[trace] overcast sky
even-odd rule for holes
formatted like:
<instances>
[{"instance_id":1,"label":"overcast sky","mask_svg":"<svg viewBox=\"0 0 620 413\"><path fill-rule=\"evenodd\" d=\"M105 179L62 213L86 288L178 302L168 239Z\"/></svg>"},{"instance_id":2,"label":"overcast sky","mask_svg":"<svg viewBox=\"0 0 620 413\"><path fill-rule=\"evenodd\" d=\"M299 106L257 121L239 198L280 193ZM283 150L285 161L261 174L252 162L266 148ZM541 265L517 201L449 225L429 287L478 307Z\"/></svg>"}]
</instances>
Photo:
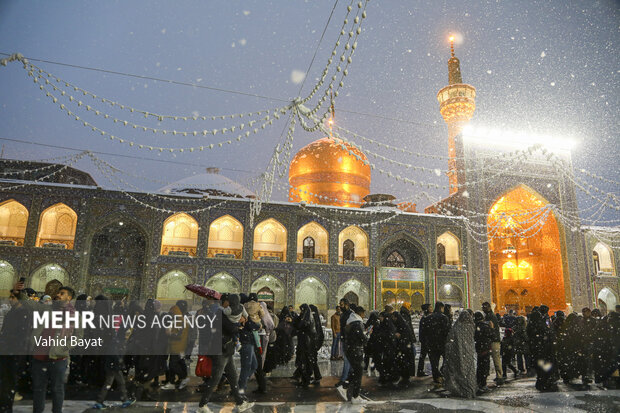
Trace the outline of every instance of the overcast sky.
<instances>
[{"instance_id":1,"label":"overcast sky","mask_svg":"<svg viewBox=\"0 0 620 413\"><path fill-rule=\"evenodd\" d=\"M618 166L620 147L618 112L619 90L618 42L620 17L618 2L610 0L514 1L419 1L383 0L370 2L358 46L336 106L337 124L379 141L422 152L447 155L447 129L438 110L437 91L447 84L448 36L453 31L460 38L455 50L461 61L463 81L478 88L474 124L572 137L580 142L573 152L574 165L620 182ZM141 109L164 114L221 115L275 108L300 94L301 80L309 66L335 2L331 1L97 1L0 1L0 53L20 52L31 58L164 79L245 93L239 94L180 85L40 62L32 62L48 71L95 94ZM284 118L241 143L211 151L176 154L158 154L114 143L68 117L39 90L18 63L0 68L0 137L82 149L178 161L197 165L222 167L224 174L243 183L264 170L276 143L280 141L285 122ZM126 172L170 182L204 171L202 166L171 164L99 155ZM120 127L104 119L93 117L93 124L132 141L163 146L196 146L214 141L213 135L206 138L163 136ZM306 96L325 66L340 29L349 1L339 0L300 95ZM69 154L68 150L2 141L6 158L38 159ZM372 178L372 192L391 193L399 198L410 197L421 191L375 173ZM176 129L210 129L233 124L171 121L153 127ZM434 168L447 168L447 161L424 161L372 147L383 155ZM299 127L295 135L295 151L322 135L305 133ZM145 124L146 120L96 102L96 108ZM127 180L145 190L154 190L164 184L127 176ZM112 187L88 161L76 165L92 174L101 185ZM408 172L411 179L446 184L447 178ZM617 187L592 180L601 190L618 192ZM279 191L273 199L285 200L287 191ZM592 205L579 193L582 209ZM382 164L382 168L396 170L392 165ZM437 198L448 192L435 190ZM273 99L246 96L252 93Z\"/></svg>"}]
</instances>

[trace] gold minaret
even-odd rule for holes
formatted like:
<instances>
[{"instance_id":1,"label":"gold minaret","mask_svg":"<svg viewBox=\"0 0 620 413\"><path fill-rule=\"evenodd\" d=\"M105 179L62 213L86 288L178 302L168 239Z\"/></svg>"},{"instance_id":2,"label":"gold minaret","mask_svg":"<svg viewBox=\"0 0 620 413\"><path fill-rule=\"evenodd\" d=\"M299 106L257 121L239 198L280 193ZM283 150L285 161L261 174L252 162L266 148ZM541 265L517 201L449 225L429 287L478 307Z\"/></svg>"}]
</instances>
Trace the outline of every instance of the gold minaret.
<instances>
[{"instance_id":1,"label":"gold minaret","mask_svg":"<svg viewBox=\"0 0 620 413\"><path fill-rule=\"evenodd\" d=\"M462 139L458 136L464 127L471 119L475 110L475 103L476 91L474 87L462 82L459 59L455 57L454 46L454 36L450 36L451 50L451 57L448 62L449 76L449 85L443 88L438 92L437 97L440 104L440 112L448 126L449 138L449 169L447 174L449 178L450 190L450 195L457 192L460 186L465 184L465 178L463 157L464 155Z\"/></svg>"}]
</instances>

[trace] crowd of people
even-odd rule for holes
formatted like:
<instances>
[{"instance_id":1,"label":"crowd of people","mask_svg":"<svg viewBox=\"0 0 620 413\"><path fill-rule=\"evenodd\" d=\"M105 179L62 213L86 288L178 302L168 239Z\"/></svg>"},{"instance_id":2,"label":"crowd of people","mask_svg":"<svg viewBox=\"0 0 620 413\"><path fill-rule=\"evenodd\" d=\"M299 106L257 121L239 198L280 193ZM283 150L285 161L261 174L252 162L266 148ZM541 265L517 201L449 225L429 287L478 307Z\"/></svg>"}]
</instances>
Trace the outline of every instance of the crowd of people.
<instances>
[{"instance_id":1,"label":"crowd of people","mask_svg":"<svg viewBox=\"0 0 620 413\"><path fill-rule=\"evenodd\" d=\"M33 346L32 338L74 334L72 329L28 331L29 323L24 322L30 309L60 309L67 312L91 310L96 314L142 314L148 321L168 315L186 315L190 313L187 301L181 299L166 312L159 301L150 299L142 306L135 302L119 302L115 305L104 296L76 296L72 288L56 284L47 286L45 295L53 299L39 299L19 282L11 292L11 310L5 315L0 336L0 348L7 349L33 349L30 355L11 356L7 350L0 357L0 412L10 412L13 400L21 397L16 391L32 389L33 413L43 413L48 383L50 387L53 413L62 412L66 370L69 384L97 386L100 390L93 405L94 409L105 409L108 393L113 387L120 393L121 407L128 407L138 400L155 400L157 390L183 390L189 384L188 365L192 353L209 366L208 374L202 374L200 413L210 413L208 405L215 390L227 385L239 411L248 410L253 404L248 399L248 381L254 375L257 385L254 393L267 393L267 377L276 369L294 360L295 370L292 378L298 387L320 386L322 380L318 354L326 342L324 319L315 305L303 304L297 309L287 305L277 314L254 294L223 294L219 303L204 300L201 308L190 316L220 314L222 322L221 354L204 357L212 348L212 331L207 328L191 328L185 324L168 328L108 329L103 336L105 347L101 355L73 355L69 346ZM343 369L335 388L338 395L354 404L363 404L368 395L361 389L364 372L376 377L379 386L397 389L412 386L412 378L426 376L425 363L428 356L434 387L455 397L473 398L489 390L487 386L492 361L497 385L504 384L510 371L514 377L536 376L536 388L541 391L556 391L558 379L570 385L580 378L583 384L594 382L606 387L617 386L620 357L620 307L604 316L596 309L583 308L582 314L557 312L550 316L548 306L534 307L525 317L512 310L500 317L488 302L482 303L482 311L462 310L454 312L448 303L423 304L421 314L412 314L406 304L397 309L388 305L381 311L369 311L343 298L330 320L332 335L331 360L343 359ZM240 371L235 367L234 356L238 351Z\"/></svg>"}]
</instances>

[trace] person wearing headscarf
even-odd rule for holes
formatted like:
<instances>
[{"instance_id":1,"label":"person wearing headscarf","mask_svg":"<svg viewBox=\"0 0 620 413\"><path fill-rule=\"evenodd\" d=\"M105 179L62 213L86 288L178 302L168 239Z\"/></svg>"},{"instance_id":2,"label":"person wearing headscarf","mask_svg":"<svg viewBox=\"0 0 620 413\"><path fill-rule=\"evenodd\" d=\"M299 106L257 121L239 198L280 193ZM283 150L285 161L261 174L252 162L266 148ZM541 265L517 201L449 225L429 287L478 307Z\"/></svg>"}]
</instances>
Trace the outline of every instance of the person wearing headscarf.
<instances>
[{"instance_id":1,"label":"person wearing headscarf","mask_svg":"<svg viewBox=\"0 0 620 413\"><path fill-rule=\"evenodd\" d=\"M515 317L513 334L514 340L514 346L517 363L517 367L520 374L525 374L526 370L530 366L529 359L530 358L529 354L528 341L526 331L526 319L522 316Z\"/></svg>"},{"instance_id":2,"label":"person wearing headscarf","mask_svg":"<svg viewBox=\"0 0 620 413\"><path fill-rule=\"evenodd\" d=\"M560 376L565 384L569 383L574 379L578 378L583 370L585 361L584 354L584 342L581 336L579 318L576 313L571 313L558 329L556 337L556 346L555 350Z\"/></svg>"},{"instance_id":3,"label":"person wearing headscarf","mask_svg":"<svg viewBox=\"0 0 620 413\"><path fill-rule=\"evenodd\" d=\"M395 373L399 375L398 386L405 388L409 386L409 378L415 374L415 349L413 339L412 329L399 312L394 312L390 315L396 329L395 338L395 349L394 367Z\"/></svg>"},{"instance_id":4,"label":"person wearing headscarf","mask_svg":"<svg viewBox=\"0 0 620 413\"><path fill-rule=\"evenodd\" d=\"M452 326L454 321L453 320L453 315L452 308L450 304L444 304L444 313L448 319L449 324L448 324L451 329Z\"/></svg>"},{"instance_id":5,"label":"person wearing headscarf","mask_svg":"<svg viewBox=\"0 0 620 413\"><path fill-rule=\"evenodd\" d=\"M294 354L293 333L293 319L287 306L285 306L280 313L279 318L279 322L275 330L276 334L275 342L269 342L267 354L264 365L264 369L265 373L270 373L279 365L285 365L291 360Z\"/></svg>"},{"instance_id":6,"label":"person wearing headscarf","mask_svg":"<svg viewBox=\"0 0 620 413\"><path fill-rule=\"evenodd\" d=\"M430 313L430 304L426 303L421 305L422 312L422 316L419 322L419 330L420 350L420 354L418 360L417 377L424 377L428 375L424 372L425 365L425 360L429 353L428 345L426 339L423 335L423 326L424 320Z\"/></svg>"},{"instance_id":7,"label":"person wearing headscarf","mask_svg":"<svg viewBox=\"0 0 620 413\"><path fill-rule=\"evenodd\" d=\"M324 334L318 308L312 303L309 307L311 311L315 329L316 334L313 336L311 356L310 360L312 364L313 378L314 376L313 384L319 385L322 378L318 364L318 353L322 346L324 342Z\"/></svg>"},{"instance_id":8,"label":"person wearing headscarf","mask_svg":"<svg viewBox=\"0 0 620 413\"><path fill-rule=\"evenodd\" d=\"M345 326L346 333L345 334L347 338L345 342L345 354L351 365L351 369L349 377L349 385L345 392L342 386L337 387L338 394L346 401L350 401L354 404L362 404L363 400L360 396L361 385L363 372L363 350L367 340L362 319L365 314L364 308L360 306L356 306L354 311L350 316Z\"/></svg>"},{"instance_id":9,"label":"person wearing headscarf","mask_svg":"<svg viewBox=\"0 0 620 413\"><path fill-rule=\"evenodd\" d=\"M471 314L467 311L462 311L454 324L448 334L445 349L444 374L444 386L449 391L452 396L461 397L470 399L475 397L477 389L475 357L475 343L474 339L475 327L474 320Z\"/></svg>"},{"instance_id":10,"label":"person wearing headscarf","mask_svg":"<svg viewBox=\"0 0 620 413\"><path fill-rule=\"evenodd\" d=\"M275 323L272 316L269 311L267 306L265 302L262 301L259 303L263 311L263 315L261 318L264 333L261 337L262 351L261 358L258 363L263 366L265 361L268 349L269 342L275 329Z\"/></svg>"},{"instance_id":11,"label":"person wearing headscarf","mask_svg":"<svg viewBox=\"0 0 620 413\"><path fill-rule=\"evenodd\" d=\"M257 353L260 357L260 344L258 332L262 326L250 317L247 318L243 317L240 320L241 326L239 336L239 340L241 344L240 355L240 363L241 367L239 377L239 388L241 393L245 394L248 378L258 370L258 362ZM257 377L260 392L266 392L266 386L263 372L261 366L261 377Z\"/></svg>"},{"instance_id":12,"label":"person wearing headscarf","mask_svg":"<svg viewBox=\"0 0 620 413\"><path fill-rule=\"evenodd\" d=\"M378 334L377 330L380 323L379 314L377 311L372 311L364 327L369 338L364 350L364 371L371 367L371 372L375 371L377 366L377 362L380 358L381 349L377 344L379 334ZM372 360L372 364L370 364L370 360Z\"/></svg>"},{"instance_id":13,"label":"person wearing headscarf","mask_svg":"<svg viewBox=\"0 0 620 413\"><path fill-rule=\"evenodd\" d=\"M135 371L134 382L135 388L134 393L137 400L155 400L155 396L152 392L148 383L165 371L162 364L162 360L167 352L167 337L163 328L159 327L155 320L159 315L155 309L155 303L152 298L146 301L143 313L145 324L144 328L135 328L132 333L127 345L128 354L134 354L134 363Z\"/></svg>"},{"instance_id":14,"label":"person wearing headscarf","mask_svg":"<svg viewBox=\"0 0 620 413\"><path fill-rule=\"evenodd\" d=\"M537 377L536 384L536 389L540 391L557 391L557 386L554 378L555 370L553 348L553 335L552 331L547 324L543 314L537 311L532 311L527 329L527 333L529 340L530 348Z\"/></svg>"},{"instance_id":15,"label":"person wearing headscarf","mask_svg":"<svg viewBox=\"0 0 620 413\"><path fill-rule=\"evenodd\" d=\"M394 368L394 364L395 354L394 349L396 345L396 328L389 313L384 311L379 314L379 325L373 331L373 335L377 335L374 345L376 349L373 355L378 358L374 361L379 374L379 379L378 381L380 386L391 386L393 382L398 379L398 374Z\"/></svg>"},{"instance_id":16,"label":"person wearing headscarf","mask_svg":"<svg viewBox=\"0 0 620 413\"><path fill-rule=\"evenodd\" d=\"M300 380L296 385L303 387L308 387L313 371L312 358L312 354L314 350L314 345L313 341L316 334L315 322L308 304L303 303L300 307L300 314L294 321L295 333L297 337L296 360L296 366L299 373Z\"/></svg>"},{"instance_id":17,"label":"person wearing headscarf","mask_svg":"<svg viewBox=\"0 0 620 413\"><path fill-rule=\"evenodd\" d=\"M601 385L606 388L617 388L620 383L617 373L620 367L620 312L608 312L606 319L600 322L605 325L601 333L603 352L600 354L601 358L599 366L599 370L595 372L600 381Z\"/></svg>"}]
</instances>

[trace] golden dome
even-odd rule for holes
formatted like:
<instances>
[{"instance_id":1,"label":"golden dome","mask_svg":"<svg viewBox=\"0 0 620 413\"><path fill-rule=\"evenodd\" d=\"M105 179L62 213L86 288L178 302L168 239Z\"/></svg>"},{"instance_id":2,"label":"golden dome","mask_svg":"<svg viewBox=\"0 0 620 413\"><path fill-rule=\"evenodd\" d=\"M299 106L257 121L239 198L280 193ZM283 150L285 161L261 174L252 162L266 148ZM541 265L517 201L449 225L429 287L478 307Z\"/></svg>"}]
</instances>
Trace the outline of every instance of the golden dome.
<instances>
[{"instance_id":1,"label":"golden dome","mask_svg":"<svg viewBox=\"0 0 620 413\"><path fill-rule=\"evenodd\" d=\"M289 202L303 202L337 206L360 207L364 197L370 193L371 171L369 164L363 164L368 159L357 147L333 138L326 137L313 142L301 149L291 161L289 169L289 183L292 187L289 191ZM347 150L341 148L343 143Z\"/></svg>"}]
</instances>

